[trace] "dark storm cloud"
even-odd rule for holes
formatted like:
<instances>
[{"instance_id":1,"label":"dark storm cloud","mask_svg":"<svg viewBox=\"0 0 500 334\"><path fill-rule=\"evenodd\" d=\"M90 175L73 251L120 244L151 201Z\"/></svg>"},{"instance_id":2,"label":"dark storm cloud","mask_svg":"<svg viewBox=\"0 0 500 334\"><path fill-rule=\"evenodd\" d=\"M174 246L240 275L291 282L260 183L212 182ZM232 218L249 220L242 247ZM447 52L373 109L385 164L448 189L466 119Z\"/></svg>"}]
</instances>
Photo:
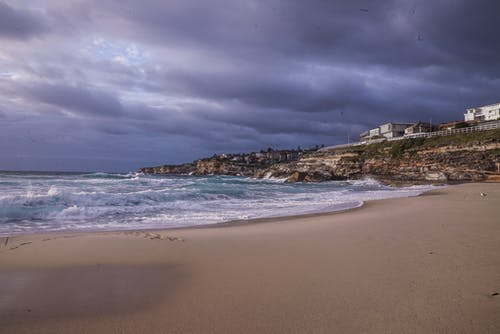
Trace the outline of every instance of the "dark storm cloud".
<instances>
[{"instance_id":1,"label":"dark storm cloud","mask_svg":"<svg viewBox=\"0 0 500 334\"><path fill-rule=\"evenodd\" d=\"M202 43L208 48L230 46L221 52L234 56L230 60L248 67L246 73L238 69L227 72L202 73L194 69L186 73L167 76L168 80L175 83L176 88L183 87L189 93L199 94L208 98L241 99L257 107L284 108L302 111L324 111L367 108L389 112L402 112L393 107L405 100L413 99L412 92L407 92L404 83L383 92L388 98L376 97L374 88L366 85L366 81L355 73L377 71L379 76L411 76L419 80L418 85L411 84L411 88L424 92L428 86L435 86L434 76L424 72L431 67L446 72L452 77L456 71L463 72L458 83L460 85L478 75L497 76L499 35L494 33L494 20L483 22L475 18L488 17L498 5L491 1L475 4L468 2L447 2L431 5L421 1L386 2L382 5L343 1L293 4L275 1L254 10L263 16L252 17L255 21L245 18L236 23L236 29L230 25L234 20L227 19L225 10L212 10L207 17L197 16L198 10L190 16L178 14L189 10L189 4L173 8L165 7L158 10L155 6L145 6L138 9L131 4L124 5L129 18L139 20L149 15L154 18L143 25L159 31L166 30L167 34L150 35L151 39L184 39L194 44ZM353 71L339 76L334 74L329 81L315 87L308 85L308 77L292 77L295 72L302 73L304 64L337 65ZM380 78L373 78L374 84L380 90L384 84ZM456 89L451 81L441 92L450 95L446 90ZM467 57L469 50L485 53L474 57ZM414 109L428 103L421 97ZM197 26L190 25L191 16L196 16ZM240 32L237 41L228 30ZM256 39L251 29L262 30ZM253 48L248 57L244 54L250 44ZM494 64L483 65L482 60L493 60ZM170 25L175 25L175 29L169 29ZM469 23L461 26L464 20ZM233 12L231 7L226 11Z\"/></svg>"},{"instance_id":2,"label":"dark storm cloud","mask_svg":"<svg viewBox=\"0 0 500 334\"><path fill-rule=\"evenodd\" d=\"M88 157L86 170L112 166L112 158L131 157L125 169L157 163L181 162L217 152L255 150L269 147L291 147L341 143L376 125L392 121L408 122L421 120L439 122L460 119L465 108L500 101L500 35L497 28L498 0L441 0L432 2L421 0L394 0L379 2L365 0L259 1L190 1L76 0L65 2L54 0L0 1L0 36L8 37L0 50L0 129L1 136L18 139L16 148L1 147L13 163L18 150L44 165L48 160L40 160L40 152ZM81 169L82 159L75 159L75 164ZM23 127L30 131L23 138Z\"/></svg>"},{"instance_id":3,"label":"dark storm cloud","mask_svg":"<svg viewBox=\"0 0 500 334\"><path fill-rule=\"evenodd\" d=\"M45 22L38 16L27 10L17 9L10 6L6 3L0 0L0 36L17 39L25 39L45 33L48 28Z\"/></svg>"},{"instance_id":4,"label":"dark storm cloud","mask_svg":"<svg viewBox=\"0 0 500 334\"><path fill-rule=\"evenodd\" d=\"M104 92L94 91L84 87L78 86L39 84L27 89L27 95L31 98L41 102L53 105L72 111L97 117L120 116L124 114L124 110L120 101L113 96Z\"/></svg>"},{"instance_id":5,"label":"dark storm cloud","mask_svg":"<svg viewBox=\"0 0 500 334\"><path fill-rule=\"evenodd\" d=\"M500 9L500 2L488 0L468 1L460 1L457 5L456 1L447 0L438 2L432 5L422 5L419 10L423 13L418 18L418 24L425 42L429 43L435 48L443 52L443 59L450 66L464 68L475 72L479 70L485 75L498 77L500 70L499 58L500 50L500 35L498 31L498 13Z\"/></svg>"},{"instance_id":6,"label":"dark storm cloud","mask_svg":"<svg viewBox=\"0 0 500 334\"><path fill-rule=\"evenodd\" d=\"M167 74L167 80L176 83L176 88L183 94L195 94L206 98L232 100L237 100L259 108L281 108L293 111L313 112L320 111L329 111L335 109L342 109L352 102L353 95L351 91L357 90L365 96L369 94L362 80L354 75L332 73L332 77L324 78L324 74L316 77L299 66L295 66L295 71L300 73L289 73L285 70L279 71L275 70L270 73L256 73L250 70L243 71L239 70L229 73L186 73L173 73Z\"/></svg>"},{"instance_id":7,"label":"dark storm cloud","mask_svg":"<svg viewBox=\"0 0 500 334\"><path fill-rule=\"evenodd\" d=\"M355 61L370 64L409 66L443 65L453 59L476 65L479 56L495 63L500 38L497 33L496 14L500 8L498 2L492 0L466 1L443 0L432 3L416 0L376 3L365 1L318 1L303 2L275 1L261 3L213 1L208 2L172 1L162 5L154 1L122 1L118 3L107 1L102 6L105 10L119 13L138 26L128 33L156 42L203 45L202 50L208 48L218 48L225 52L244 58L258 56L262 59L279 57L328 61L331 57L349 62Z\"/></svg>"}]
</instances>

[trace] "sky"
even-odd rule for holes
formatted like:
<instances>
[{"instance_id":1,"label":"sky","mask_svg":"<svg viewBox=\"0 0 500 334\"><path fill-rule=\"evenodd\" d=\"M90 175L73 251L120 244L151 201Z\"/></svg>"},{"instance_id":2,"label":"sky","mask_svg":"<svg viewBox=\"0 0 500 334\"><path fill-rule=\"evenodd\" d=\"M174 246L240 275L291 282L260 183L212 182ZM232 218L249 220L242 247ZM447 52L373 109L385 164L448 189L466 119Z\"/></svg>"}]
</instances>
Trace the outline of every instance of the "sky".
<instances>
[{"instance_id":1,"label":"sky","mask_svg":"<svg viewBox=\"0 0 500 334\"><path fill-rule=\"evenodd\" d=\"M435 123L462 119L466 108L500 102L500 43L499 22L500 2L496 0L396 0L380 1L358 0L267 0L263 1L181 0L158 1L148 0L0 0L0 170L135 171L140 167L187 162L216 153L250 152L269 148L289 148L339 144L358 139L361 132L387 122L431 121Z\"/></svg>"}]
</instances>

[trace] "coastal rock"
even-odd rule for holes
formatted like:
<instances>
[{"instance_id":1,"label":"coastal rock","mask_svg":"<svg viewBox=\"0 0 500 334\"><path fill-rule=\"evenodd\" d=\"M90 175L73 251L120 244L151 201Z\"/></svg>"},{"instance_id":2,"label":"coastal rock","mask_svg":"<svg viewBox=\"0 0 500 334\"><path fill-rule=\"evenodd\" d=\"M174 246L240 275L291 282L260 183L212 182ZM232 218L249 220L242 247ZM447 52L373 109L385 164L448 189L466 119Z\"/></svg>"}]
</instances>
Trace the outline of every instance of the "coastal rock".
<instances>
[{"instance_id":1,"label":"coastal rock","mask_svg":"<svg viewBox=\"0 0 500 334\"><path fill-rule=\"evenodd\" d=\"M441 181L446 182L448 179L445 173L441 172L426 172L424 175L424 179L428 181Z\"/></svg>"},{"instance_id":2,"label":"coastal rock","mask_svg":"<svg viewBox=\"0 0 500 334\"><path fill-rule=\"evenodd\" d=\"M307 175L308 174L304 172L300 172L296 171L297 172L294 172L287 178L285 182L288 183L303 182Z\"/></svg>"},{"instance_id":3,"label":"coastal rock","mask_svg":"<svg viewBox=\"0 0 500 334\"><path fill-rule=\"evenodd\" d=\"M166 165L154 167L145 167L140 169L139 172L141 172L147 174L191 174L195 172L196 168L196 166L192 163L187 163L189 164L175 165Z\"/></svg>"},{"instance_id":4,"label":"coastal rock","mask_svg":"<svg viewBox=\"0 0 500 334\"><path fill-rule=\"evenodd\" d=\"M297 160L284 162L265 160L249 160L221 155L198 160L193 163L175 166L169 165L156 167L142 168L141 172L155 174L229 175L237 175L261 178L275 178L286 179L287 183L300 182L318 182L336 180L358 179L365 176L373 177L385 183L394 184L464 182L500 179L500 130L492 130L475 134L423 139L404 139L398 141L356 146L330 150L309 152L300 155Z\"/></svg>"}]
</instances>

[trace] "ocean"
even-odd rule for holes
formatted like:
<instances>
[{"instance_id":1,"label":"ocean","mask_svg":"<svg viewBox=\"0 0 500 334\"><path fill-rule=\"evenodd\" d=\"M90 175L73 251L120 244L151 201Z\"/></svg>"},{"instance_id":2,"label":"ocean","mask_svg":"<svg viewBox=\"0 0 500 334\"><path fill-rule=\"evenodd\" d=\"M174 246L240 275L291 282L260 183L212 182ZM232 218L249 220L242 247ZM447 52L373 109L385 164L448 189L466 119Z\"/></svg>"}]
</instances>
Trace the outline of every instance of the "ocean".
<instances>
[{"instance_id":1,"label":"ocean","mask_svg":"<svg viewBox=\"0 0 500 334\"><path fill-rule=\"evenodd\" d=\"M134 173L121 174L97 173L19 172L0 172L0 236L57 231L105 231L139 229L184 227L258 218L325 212L359 207L367 200L401 197L416 196L432 188L431 186L417 186L398 188L385 186L372 179L318 183L302 183L288 184L276 179L259 179L225 176L157 176Z\"/></svg>"}]
</instances>

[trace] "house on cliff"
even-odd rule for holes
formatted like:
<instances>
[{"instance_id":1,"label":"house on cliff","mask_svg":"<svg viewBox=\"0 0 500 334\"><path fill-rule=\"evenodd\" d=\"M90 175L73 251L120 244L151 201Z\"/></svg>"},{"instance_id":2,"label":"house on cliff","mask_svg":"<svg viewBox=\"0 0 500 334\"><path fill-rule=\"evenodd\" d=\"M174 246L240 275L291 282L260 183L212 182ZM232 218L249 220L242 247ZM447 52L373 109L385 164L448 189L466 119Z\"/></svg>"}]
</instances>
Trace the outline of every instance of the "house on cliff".
<instances>
[{"instance_id":1,"label":"house on cliff","mask_svg":"<svg viewBox=\"0 0 500 334\"><path fill-rule=\"evenodd\" d=\"M411 126L413 124L409 123L387 123L380 126L380 134L384 137L389 139L391 138L404 136L404 132L406 128Z\"/></svg>"},{"instance_id":2,"label":"house on cliff","mask_svg":"<svg viewBox=\"0 0 500 334\"><path fill-rule=\"evenodd\" d=\"M377 128L371 129L360 134L360 140L361 142L365 142L367 141L381 138L380 133L380 129L378 126Z\"/></svg>"},{"instance_id":3,"label":"house on cliff","mask_svg":"<svg viewBox=\"0 0 500 334\"><path fill-rule=\"evenodd\" d=\"M404 130L404 136L408 136L420 133L426 133L431 132L434 130L433 125L427 122L418 122L408 127Z\"/></svg>"},{"instance_id":4,"label":"house on cliff","mask_svg":"<svg viewBox=\"0 0 500 334\"><path fill-rule=\"evenodd\" d=\"M405 129L413 125L414 124L408 123L385 123L376 128L363 132L360 136L360 142L366 142L372 140L386 138L388 139L398 137L402 137L405 133Z\"/></svg>"},{"instance_id":5,"label":"house on cliff","mask_svg":"<svg viewBox=\"0 0 500 334\"><path fill-rule=\"evenodd\" d=\"M494 121L500 119L500 103L495 103L497 104L493 104L480 107L468 108L464 114L464 122L477 121L481 122L486 121Z\"/></svg>"}]
</instances>

